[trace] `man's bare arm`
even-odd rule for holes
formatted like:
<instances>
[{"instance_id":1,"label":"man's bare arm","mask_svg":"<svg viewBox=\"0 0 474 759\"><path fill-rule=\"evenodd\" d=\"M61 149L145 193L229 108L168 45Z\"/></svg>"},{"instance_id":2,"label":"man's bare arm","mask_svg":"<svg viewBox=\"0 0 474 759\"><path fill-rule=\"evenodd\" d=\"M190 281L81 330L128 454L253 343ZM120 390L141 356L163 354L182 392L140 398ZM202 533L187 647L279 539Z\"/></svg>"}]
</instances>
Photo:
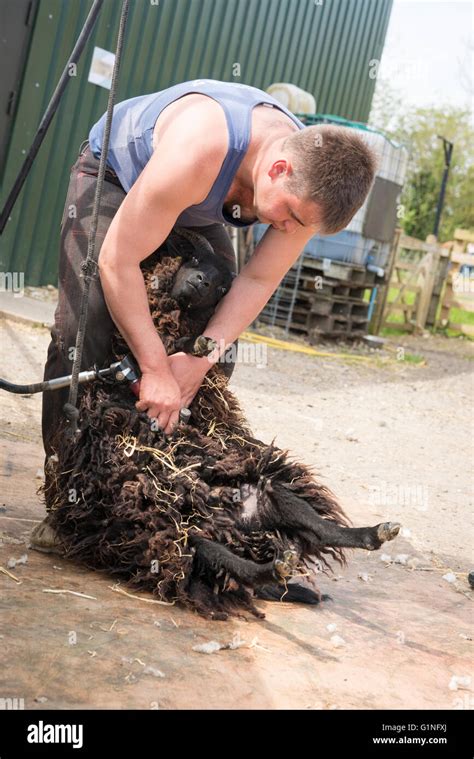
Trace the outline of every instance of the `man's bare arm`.
<instances>
[{"instance_id":1,"label":"man's bare arm","mask_svg":"<svg viewBox=\"0 0 474 759\"><path fill-rule=\"evenodd\" d=\"M198 195L205 195L206 190L197 193L197 171L192 163L177 156L165 155L163 151L155 151L144 170L125 198L111 223L103 243L99 258L100 277L109 311L134 354L142 370L166 371L166 362L163 362L164 348L151 319L143 277L139 264L160 246L167 237L181 212L190 205L194 204Z\"/></svg>"},{"instance_id":2,"label":"man's bare arm","mask_svg":"<svg viewBox=\"0 0 474 759\"><path fill-rule=\"evenodd\" d=\"M204 199L212 186L225 154L225 142L216 150L215 141L212 148L203 140L190 152L189 129L185 139L174 133L172 144L169 138L155 151L140 176L123 201L109 227L100 252L99 261L100 276L106 302L113 319L140 365L143 377L138 408L157 418L160 425L170 431L168 423L172 412L180 407L179 388L171 372L164 347L151 319L144 281L139 263L156 250L167 237L180 213L186 208Z\"/></svg>"}]
</instances>

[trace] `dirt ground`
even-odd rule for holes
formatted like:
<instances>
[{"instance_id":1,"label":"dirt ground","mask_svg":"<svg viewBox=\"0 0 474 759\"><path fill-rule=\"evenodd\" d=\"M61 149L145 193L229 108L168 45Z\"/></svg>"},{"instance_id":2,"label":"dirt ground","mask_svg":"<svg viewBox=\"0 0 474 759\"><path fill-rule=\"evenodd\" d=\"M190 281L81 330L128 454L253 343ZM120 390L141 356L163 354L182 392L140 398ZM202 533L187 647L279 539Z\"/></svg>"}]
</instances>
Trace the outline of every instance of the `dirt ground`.
<instances>
[{"instance_id":1,"label":"dirt ground","mask_svg":"<svg viewBox=\"0 0 474 759\"><path fill-rule=\"evenodd\" d=\"M402 522L403 534L376 553L352 552L347 569L318 577L319 588L333 598L317 608L259 601L266 620L210 622L179 608L161 605L145 594L128 598L107 576L81 569L59 558L28 550L30 530L43 517L43 507L35 491L41 481L40 396L22 397L0 392L1 428L0 566L10 573L0 572L2 627L0 698L23 698L25 708L157 708L464 709L473 708L472 677L472 595L466 578L473 565L472 482L473 343L459 339L396 337L382 353L359 349L349 358L311 356L268 347L263 367L240 361L231 381L257 436L289 449L297 459L314 466L323 482L335 492L355 525L375 524L388 519ZM3 375L16 382L40 379L49 337L46 329L3 320L0 324ZM245 644L208 655L192 650L195 645L214 640L226 645L236 640ZM8 569L7 563L26 554L28 562ZM424 363L414 363L413 354L424 357ZM84 596L51 591L70 590Z\"/></svg>"}]
</instances>

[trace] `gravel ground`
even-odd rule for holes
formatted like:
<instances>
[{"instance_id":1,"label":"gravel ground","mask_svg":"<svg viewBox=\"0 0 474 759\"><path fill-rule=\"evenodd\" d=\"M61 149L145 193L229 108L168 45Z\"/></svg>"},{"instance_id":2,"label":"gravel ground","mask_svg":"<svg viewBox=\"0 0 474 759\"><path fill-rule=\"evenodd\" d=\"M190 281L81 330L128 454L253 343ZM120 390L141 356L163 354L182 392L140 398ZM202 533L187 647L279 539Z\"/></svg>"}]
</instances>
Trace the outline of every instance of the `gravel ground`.
<instances>
[{"instance_id":1,"label":"gravel ground","mask_svg":"<svg viewBox=\"0 0 474 759\"><path fill-rule=\"evenodd\" d=\"M390 339L387 349L382 352L360 348L350 353L366 360L318 357L280 350L268 349L268 366L259 370L248 364L240 364L235 374L234 387L258 435L265 440L275 437L281 447L288 448L300 459L315 466L324 480L336 493L354 522L380 516L399 521L410 530L419 548L436 554L458 569L472 563L473 425L472 409L474 344L466 339L403 337ZM316 349L346 352L349 346L325 346ZM423 364L412 363L411 357L424 360Z\"/></svg>"},{"instance_id":2,"label":"gravel ground","mask_svg":"<svg viewBox=\"0 0 474 759\"><path fill-rule=\"evenodd\" d=\"M472 663L472 610L466 574L473 566L472 482L472 439L473 344L461 339L395 337L381 354L361 347L340 358L349 346L317 346L332 356L314 356L272 348L239 362L231 381L258 438L289 449L295 458L312 465L338 498L355 525L371 525L388 519L402 522L403 534L384 549L392 558L403 553L409 565L380 561L381 553L353 552L348 568L320 578L320 588L335 600L317 608L260 602L268 618L262 622L209 623L181 609L168 610L113 593L110 579L30 550L27 565L12 569L18 580L0 574L4 612L2 693L26 697L26 707L47 708L150 708L159 701L159 708L337 708L473 708L472 685L455 692L449 685L452 678L469 676ZM35 492L42 460L40 428L40 396L23 397L0 392L0 472L2 488L0 507L0 565L26 551L30 528L43 517L43 507ZM40 380L49 338L46 329L0 319L3 376L14 382ZM194 643L215 639L228 642L236 632L248 641L258 638L259 646L223 652L209 658L193 652ZM164 672L165 680L141 676L138 659ZM92 599L41 593L43 589L66 588L91 595ZM67 645L69 631L77 631L78 645ZM452 584L442 578L447 572L457 573ZM345 642L335 645L332 631Z\"/></svg>"},{"instance_id":3,"label":"gravel ground","mask_svg":"<svg viewBox=\"0 0 474 759\"><path fill-rule=\"evenodd\" d=\"M382 352L360 347L321 345L316 349L333 354L329 358L247 344L230 381L257 435L265 442L274 438L280 447L289 449L301 461L313 465L323 481L336 493L354 523L389 518L403 523L420 550L431 552L456 571L465 571L472 563L473 428L472 407L474 343L466 340L440 337L416 338L407 335L398 342L394 337ZM32 381L40 380L49 338L47 329L1 320L0 335L3 356L11 358L1 373L10 380ZM27 397L1 393L0 398L1 418L0 434L11 440L27 440L40 446L40 395ZM409 356L423 358L425 363L413 363Z\"/></svg>"}]
</instances>

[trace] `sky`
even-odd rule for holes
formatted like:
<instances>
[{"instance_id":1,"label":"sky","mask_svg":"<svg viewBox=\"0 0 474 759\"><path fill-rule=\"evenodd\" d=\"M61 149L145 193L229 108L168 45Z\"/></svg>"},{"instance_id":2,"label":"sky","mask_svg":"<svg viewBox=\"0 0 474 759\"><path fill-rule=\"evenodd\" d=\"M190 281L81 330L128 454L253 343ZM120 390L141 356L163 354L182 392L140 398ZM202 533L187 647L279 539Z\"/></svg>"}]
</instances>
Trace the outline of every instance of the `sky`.
<instances>
[{"instance_id":1,"label":"sky","mask_svg":"<svg viewBox=\"0 0 474 759\"><path fill-rule=\"evenodd\" d=\"M394 0L379 73L381 79L387 78L393 87L404 94L407 104L425 106L447 104L469 108L473 107L472 73L474 61L474 3L470 0ZM462 69L466 80L470 71L471 93L468 92L469 82L463 82Z\"/></svg>"}]
</instances>

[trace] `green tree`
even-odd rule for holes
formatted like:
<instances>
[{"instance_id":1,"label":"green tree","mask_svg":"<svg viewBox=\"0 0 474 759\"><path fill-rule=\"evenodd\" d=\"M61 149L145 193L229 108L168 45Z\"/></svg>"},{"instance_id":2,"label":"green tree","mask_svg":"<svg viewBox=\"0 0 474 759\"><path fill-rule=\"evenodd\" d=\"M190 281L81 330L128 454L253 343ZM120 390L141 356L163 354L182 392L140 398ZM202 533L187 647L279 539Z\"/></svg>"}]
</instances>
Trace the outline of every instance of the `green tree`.
<instances>
[{"instance_id":1,"label":"green tree","mask_svg":"<svg viewBox=\"0 0 474 759\"><path fill-rule=\"evenodd\" d=\"M387 83L378 81L376 92L369 121L370 125L380 129L395 141L405 144L409 151L409 165L401 201L405 211L400 221L405 233L424 240L433 230L438 198L444 167L444 152L442 142L436 135L442 136L454 143L452 158L439 234L439 240L444 241L451 239L456 228L474 229L473 181L474 177L474 130L469 111L451 106L423 107L410 108L404 104L402 96L391 88Z\"/></svg>"}]
</instances>

